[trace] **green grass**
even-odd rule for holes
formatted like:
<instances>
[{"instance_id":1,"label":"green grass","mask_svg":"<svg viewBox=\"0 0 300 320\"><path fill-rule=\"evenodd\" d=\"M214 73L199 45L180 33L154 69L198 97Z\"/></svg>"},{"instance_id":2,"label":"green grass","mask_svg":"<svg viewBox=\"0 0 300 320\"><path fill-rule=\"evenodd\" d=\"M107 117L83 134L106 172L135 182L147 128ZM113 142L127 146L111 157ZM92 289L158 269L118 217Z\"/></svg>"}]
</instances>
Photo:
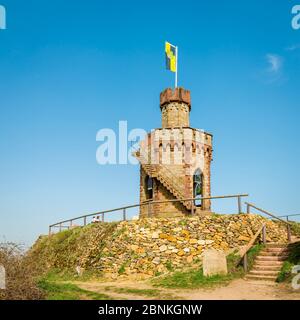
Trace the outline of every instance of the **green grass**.
<instances>
[{"instance_id":1,"label":"green grass","mask_svg":"<svg viewBox=\"0 0 300 320\"><path fill-rule=\"evenodd\" d=\"M99 279L102 277L102 273L100 271L96 270L84 270L82 274L80 276L74 272L69 270L59 270L54 268L49 271L43 278L44 279L51 282L72 281L88 281L94 279Z\"/></svg>"},{"instance_id":2,"label":"green grass","mask_svg":"<svg viewBox=\"0 0 300 320\"><path fill-rule=\"evenodd\" d=\"M241 277L244 273L242 266L239 264L240 260L241 260L240 255L237 254L237 251L230 254L226 257L227 259L227 265L228 273L233 275L235 277Z\"/></svg>"},{"instance_id":3,"label":"green grass","mask_svg":"<svg viewBox=\"0 0 300 320\"><path fill-rule=\"evenodd\" d=\"M52 282L45 279L39 280L38 286L45 292L47 300L109 300L111 299L108 295L94 292L82 289L77 286L73 284L67 283L62 283Z\"/></svg>"},{"instance_id":4,"label":"green grass","mask_svg":"<svg viewBox=\"0 0 300 320\"><path fill-rule=\"evenodd\" d=\"M187 288L191 289L203 287L206 288L217 286L227 285L234 277L232 274L222 275L216 275L209 277L205 277L203 274L203 269L193 270L183 272L177 271L170 275L164 277L160 279L153 279L152 282L154 286L159 286L167 288Z\"/></svg>"},{"instance_id":5,"label":"green grass","mask_svg":"<svg viewBox=\"0 0 300 320\"><path fill-rule=\"evenodd\" d=\"M300 265L300 242L293 244L290 247L290 251L289 255L287 259L283 264L279 274L276 281L278 282L291 281L292 275L291 276L291 271L294 265Z\"/></svg>"},{"instance_id":6,"label":"green grass","mask_svg":"<svg viewBox=\"0 0 300 320\"><path fill-rule=\"evenodd\" d=\"M109 287L105 287L105 290L110 291L112 291L120 293L126 293L138 295L147 296L149 297L154 296L159 296L160 294L160 290L156 289L144 289L126 288L121 288Z\"/></svg>"},{"instance_id":7,"label":"green grass","mask_svg":"<svg viewBox=\"0 0 300 320\"><path fill-rule=\"evenodd\" d=\"M191 289L198 288L210 288L212 287L228 285L230 281L236 278L242 277L244 275L243 268L237 265L241 258L234 252L227 256L227 261L228 275L216 275L208 277L203 275L203 269L199 268L198 270L178 271L166 276L160 278L155 278L151 281L154 286L159 286L169 288L187 288Z\"/></svg>"},{"instance_id":8,"label":"green grass","mask_svg":"<svg viewBox=\"0 0 300 320\"><path fill-rule=\"evenodd\" d=\"M290 276L293 265L293 264L288 261L284 261L284 263L283 264L276 280L278 282L282 282L288 279Z\"/></svg>"},{"instance_id":9,"label":"green grass","mask_svg":"<svg viewBox=\"0 0 300 320\"><path fill-rule=\"evenodd\" d=\"M68 282L75 281L86 281L97 278L95 271L85 271L82 276L75 275L73 272L67 271L60 271L53 269L45 275L39 279L38 283L38 287L44 291L47 300L107 300L111 299L108 295L94 292L82 289L74 284Z\"/></svg>"},{"instance_id":10,"label":"green grass","mask_svg":"<svg viewBox=\"0 0 300 320\"><path fill-rule=\"evenodd\" d=\"M265 248L265 245L263 244L256 244L250 249L249 250L247 254L248 262L248 269L251 270L254 264L256 256L258 256L261 250Z\"/></svg>"},{"instance_id":11,"label":"green grass","mask_svg":"<svg viewBox=\"0 0 300 320\"><path fill-rule=\"evenodd\" d=\"M119 274L123 274L125 271L126 263L123 263L119 269L118 272Z\"/></svg>"},{"instance_id":12,"label":"green grass","mask_svg":"<svg viewBox=\"0 0 300 320\"><path fill-rule=\"evenodd\" d=\"M172 262L169 260L165 263L165 265L168 271L173 271L174 269Z\"/></svg>"}]
</instances>

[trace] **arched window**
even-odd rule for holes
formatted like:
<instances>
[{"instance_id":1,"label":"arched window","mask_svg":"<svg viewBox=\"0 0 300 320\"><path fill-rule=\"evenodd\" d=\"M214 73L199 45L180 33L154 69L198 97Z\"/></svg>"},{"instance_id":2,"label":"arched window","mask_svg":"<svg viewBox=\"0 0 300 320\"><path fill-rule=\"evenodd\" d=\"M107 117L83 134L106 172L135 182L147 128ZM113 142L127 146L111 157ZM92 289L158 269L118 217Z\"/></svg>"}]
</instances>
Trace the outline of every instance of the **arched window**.
<instances>
[{"instance_id":1,"label":"arched window","mask_svg":"<svg viewBox=\"0 0 300 320\"><path fill-rule=\"evenodd\" d=\"M181 155L182 159L181 158L182 162L180 163L185 164L186 163L185 159L186 155L186 150L184 142L182 144L182 148L181 153L182 151Z\"/></svg>"},{"instance_id":2,"label":"arched window","mask_svg":"<svg viewBox=\"0 0 300 320\"><path fill-rule=\"evenodd\" d=\"M163 154L163 146L161 142L159 145L159 164L162 164Z\"/></svg>"},{"instance_id":3,"label":"arched window","mask_svg":"<svg viewBox=\"0 0 300 320\"><path fill-rule=\"evenodd\" d=\"M146 198L148 199L152 199L153 197L153 179L149 176L147 176L145 180L147 181L145 181L146 187Z\"/></svg>"},{"instance_id":4,"label":"arched window","mask_svg":"<svg viewBox=\"0 0 300 320\"><path fill-rule=\"evenodd\" d=\"M200 169L197 169L194 174L193 179L193 197L195 198L201 198L203 195L203 175ZM194 202L197 207L201 207L201 200L198 200L196 199Z\"/></svg>"}]
</instances>

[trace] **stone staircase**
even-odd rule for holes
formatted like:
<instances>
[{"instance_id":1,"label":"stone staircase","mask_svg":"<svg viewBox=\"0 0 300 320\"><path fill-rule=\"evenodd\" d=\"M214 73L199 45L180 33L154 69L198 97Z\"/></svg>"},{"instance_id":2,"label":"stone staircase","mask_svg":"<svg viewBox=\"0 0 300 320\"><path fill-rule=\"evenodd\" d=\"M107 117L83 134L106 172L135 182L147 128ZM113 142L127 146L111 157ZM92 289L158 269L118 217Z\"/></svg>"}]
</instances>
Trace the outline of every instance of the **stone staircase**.
<instances>
[{"instance_id":1,"label":"stone staircase","mask_svg":"<svg viewBox=\"0 0 300 320\"><path fill-rule=\"evenodd\" d=\"M248 280L257 280L274 281L276 280L283 263L287 258L289 253L289 249L287 244L270 244L272 243L266 245L266 248L262 250L255 260L252 270L244 277Z\"/></svg>"},{"instance_id":2,"label":"stone staircase","mask_svg":"<svg viewBox=\"0 0 300 320\"><path fill-rule=\"evenodd\" d=\"M177 179L167 167L163 165L156 165L148 164L148 156L143 154L139 151L133 154L139 161L141 165L144 170L150 177L155 178L177 199L182 199L186 198L184 192L180 186L180 184L176 183L176 179ZM191 202L180 201L189 212L192 208Z\"/></svg>"}]
</instances>

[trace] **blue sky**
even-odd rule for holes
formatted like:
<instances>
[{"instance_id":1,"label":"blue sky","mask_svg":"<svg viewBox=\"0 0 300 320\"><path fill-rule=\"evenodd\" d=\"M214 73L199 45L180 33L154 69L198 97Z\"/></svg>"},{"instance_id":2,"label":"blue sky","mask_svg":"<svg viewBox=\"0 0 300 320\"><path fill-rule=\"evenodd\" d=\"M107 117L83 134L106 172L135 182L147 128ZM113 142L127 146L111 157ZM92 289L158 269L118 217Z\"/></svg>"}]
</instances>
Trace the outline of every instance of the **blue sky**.
<instances>
[{"instance_id":1,"label":"blue sky","mask_svg":"<svg viewBox=\"0 0 300 320\"><path fill-rule=\"evenodd\" d=\"M263 0L243 1L92 1L32 0L24 1L0 0L7 10L7 30L0 30L0 219L0 238L30 244L42 233L47 233L47 225L61 219L138 202L139 188L139 167L130 165L99 166L95 157L97 148L96 133L101 128L117 129L119 120L127 120L129 129L138 128L149 130L160 126L159 93L165 88L173 85L173 74L165 70L164 47L165 39L179 46L179 85L191 90L192 98L191 126L206 130L214 135L214 159L212 165L212 195L249 192L251 201L278 214L300 213L299 207L300 155L299 149L300 95L300 31L291 28L291 8L300 1L273 1ZM235 204L229 200L215 203L214 211L226 213L235 212Z\"/></svg>"}]
</instances>

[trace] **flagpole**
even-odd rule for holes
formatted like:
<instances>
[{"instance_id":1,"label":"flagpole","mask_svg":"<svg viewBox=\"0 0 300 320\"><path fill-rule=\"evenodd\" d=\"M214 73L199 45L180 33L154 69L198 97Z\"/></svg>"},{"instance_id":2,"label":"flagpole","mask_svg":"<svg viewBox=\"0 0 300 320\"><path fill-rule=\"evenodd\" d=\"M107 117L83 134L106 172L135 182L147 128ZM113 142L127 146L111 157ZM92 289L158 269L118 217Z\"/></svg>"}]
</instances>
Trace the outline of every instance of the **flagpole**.
<instances>
[{"instance_id":1,"label":"flagpole","mask_svg":"<svg viewBox=\"0 0 300 320\"><path fill-rule=\"evenodd\" d=\"M176 66L175 81L175 88L177 88L178 78L178 48L176 45Z\"/></svg>"}]
</instances>

